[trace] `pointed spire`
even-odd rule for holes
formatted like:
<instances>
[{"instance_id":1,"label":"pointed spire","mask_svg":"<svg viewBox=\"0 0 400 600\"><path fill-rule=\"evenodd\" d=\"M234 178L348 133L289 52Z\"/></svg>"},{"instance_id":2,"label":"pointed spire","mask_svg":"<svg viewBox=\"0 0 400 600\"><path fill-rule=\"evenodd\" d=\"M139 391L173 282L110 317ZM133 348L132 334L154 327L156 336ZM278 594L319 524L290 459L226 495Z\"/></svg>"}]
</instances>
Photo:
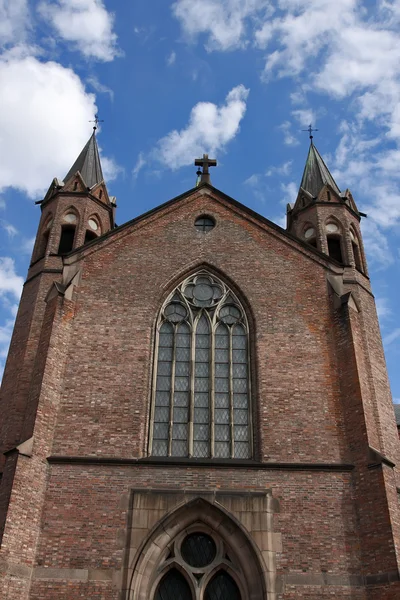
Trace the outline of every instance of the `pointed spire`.
<instances>
[{"instance_id":1,"label":"pointed spire","mask_svg":"<svg viewBox=\"0 0 400 600\"><path fill-rule=\"evenodd\" d=\"M327 184L331 186L334 191L339 195L340 191L337 185L313 142L311 137L311 142L302 179L301 183L301 187L313 197L317 197L323 186Z\"/></svg>"},{"instance_id":2,"label":"pointed spire","mask_svg":"<svg viewBox=\"0 0 400 600\"><path fill-rule=\"evenodd\" d=\"M79 171L87 187L90 188L104 180L103 175L94 127L93 133L70 170L64 179L65 183Z\"/></svg>"}]
</instances>

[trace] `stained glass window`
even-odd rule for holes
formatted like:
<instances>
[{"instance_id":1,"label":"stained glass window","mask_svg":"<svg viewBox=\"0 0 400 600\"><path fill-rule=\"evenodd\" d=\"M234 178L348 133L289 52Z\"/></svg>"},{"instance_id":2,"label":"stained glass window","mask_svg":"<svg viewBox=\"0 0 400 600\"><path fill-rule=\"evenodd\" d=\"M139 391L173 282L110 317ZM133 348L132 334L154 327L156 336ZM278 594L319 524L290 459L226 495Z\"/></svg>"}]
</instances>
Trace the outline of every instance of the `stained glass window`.
<instances>
[{"instance_id":1,"label":"stained glass window","mask_svg":"<svg viewBox=\"0 0 400 600\"><path fill-rule=\"evenodd\" d=\"M240 600L241 596L238 588L235 582L229 574L224 571L220 571L212 578L205 591L204 600Z\"/></svg>"},{"instance_id":2,"label":"stained glass window","mask_svg":"<svg viewBox=\"0 0 400 600\"><path fill-rule=\"evenodd\" d=\"M247 459L251 457L251 427L248 326L244 310L238 298L221 280L205 271L201 271L180 284L169 297L161 310L157 325L155 376L150 451L153 456L163 456L203 458L234 458Z\"/></svg>"},{"instance_id":3,"label":"stained glass window","mask_svg":"<svg viewBox=\"0 0 400 600\"><path fill-rule=\"evenodd\" d=\"M171 569L162 579L157 589L155 596L155 600L192 600L192 594L189 585L183 575L177 569Z\"/></svg>"}]
</instances>

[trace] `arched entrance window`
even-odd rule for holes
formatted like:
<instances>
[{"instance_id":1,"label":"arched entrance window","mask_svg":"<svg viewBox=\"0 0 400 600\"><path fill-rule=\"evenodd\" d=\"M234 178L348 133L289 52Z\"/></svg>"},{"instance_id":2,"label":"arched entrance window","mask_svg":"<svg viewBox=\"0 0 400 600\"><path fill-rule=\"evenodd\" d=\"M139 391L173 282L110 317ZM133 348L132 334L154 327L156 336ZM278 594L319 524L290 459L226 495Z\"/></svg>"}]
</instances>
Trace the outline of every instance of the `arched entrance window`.
<instances>
[{"instance_id":1,"label":"arched entrance window","mask_svg":"<svg viewBox=\"0 0 400 600\"><path fill-rule=\"evenodd\" d=\"M176 569L171 569L162 579L157 589L155 596L155 600L192 600L192 595L190 587L181 573Z\"/></svg>"},{"instance_id":2,"label":"arched entrance window","mask_svg":"<svg viewBox=\"0 0 400 600\"><path fill-rule=\"evenodd\" d=\"M205 271L200 271L180 284L170 295L162 307L157 324L152 417L150 436L150 454L157 456L208 458L232 458L247 459L252 457L251 407L249 363L249 331L246 315L242 305L231 289L217 277Z\"/></svg>"},{"instance_id":3,"label":"arched entrance window","mask_svg":"<svg viewBox=\"0 0 400 600\"><path fill-rule=\"evenodd\" d=\"M214 532L204 530L200 523L191 527L175 539L169 546L165 559L164 573L157 585L153 600L217 600L243 600L240 590L232 575L228 571L240 580L242 576L240 566L236 564L231 551L220 537ZM178 564L180 571L176 568Z\"/></svg>"}]
</instances>

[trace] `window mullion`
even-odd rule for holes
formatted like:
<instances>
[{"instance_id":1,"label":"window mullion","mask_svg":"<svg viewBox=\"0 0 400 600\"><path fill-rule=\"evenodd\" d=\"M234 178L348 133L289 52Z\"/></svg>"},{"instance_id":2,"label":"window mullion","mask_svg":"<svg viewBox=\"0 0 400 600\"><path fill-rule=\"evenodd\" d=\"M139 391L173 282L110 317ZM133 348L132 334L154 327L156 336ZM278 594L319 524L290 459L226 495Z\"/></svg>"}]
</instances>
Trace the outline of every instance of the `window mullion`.
<instances>
[{"instance_id":1,"label":"window mullion","mask_svg":"<svg viewBox=\"0 0 400 600\"><path fill-rule=\"evenodd\" d=\"M196 338L196 330L195 323L192 319L191 344L190 374L190 386L189 409L189 418L188 445L188 449L189 457L193 457L193 453L194 419L194 409L195 367Z\"/></svg>"},{"instance_id":2,"label":"window mullion","mask_svg":"<svg viewBox=\"0 0 400 600\"><path fill-rule=\"evenodd\" d=\"M210 423L210 455L213 459L215 455L215 327L211 325L210 337L211 351L211 362L209 368L210 394L210 411L209 415Z\"/></svg>"},{"instance_id":3,"label":"window mullion","mask_svg":"<svg viewBox=\"0 0 400 600\"><path fill-rule=\"evenodd\" d=\"M177 330L178 325L174 325L173 330L173 353L172 357L171 380L170 403L170 418L169 425L168 448L168 456L172 455L173 426L174 397L175 387L176 356Z\"/></svg>"},{"instance_id":4,"label":"window mullion","mask_svg":"<svg viewBox=\"0 0 400 600\"><path fill-rule=\"evenodd\" d=\"M233 345L232 338L233 328L229 327L228 326L229 344L229 400L230 422L230 455L232 459L234 456L234 422L233 399Z\"/></svg>"}]
</instances>

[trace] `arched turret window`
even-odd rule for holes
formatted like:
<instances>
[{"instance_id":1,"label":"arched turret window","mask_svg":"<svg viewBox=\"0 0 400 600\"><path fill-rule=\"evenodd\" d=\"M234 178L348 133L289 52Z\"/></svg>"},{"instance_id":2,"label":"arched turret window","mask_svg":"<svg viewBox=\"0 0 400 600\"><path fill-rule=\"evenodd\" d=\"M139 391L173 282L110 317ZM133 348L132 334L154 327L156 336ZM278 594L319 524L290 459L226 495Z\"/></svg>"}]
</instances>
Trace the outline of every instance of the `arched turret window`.
<instances>
[{"instance_id":1,"label":"arched turret window","mask_svg":"<svg viewBox=\"0 0 400 600\"><path fill-rule=\"evenodd\" d=\"M205 271L201 271L180 284L168 298L160 312L157 325L152 418L150 437L150 453L154 456L163 456L205 458L232 458L247 459L252 456L251 412L249 362L249 330L245 312L238 298L221 280Z\"/></svg>"},{"instance_id":2,"label":"arched turret window","mask_svg":"<svg viewBox=\"0 0 400 600\"><path fill-rule=\"evenodd\" d=\"M62 219L61 234L59 243L58 254L66 254L73 249L75 237L76 227L78 219L77 215L73 209L69 209L64 215Z\"/></svg>"},{"instance_id":3,"label":"arched turret window","mask_svg":"<svg viewBox=\"0 0 400 600\"><path fill-rule=\"evenodd\" d=\"M350 227L350 235L352 247L354 262L356 267L359 271L364 272L364 269L362 257L362 252L360 246L360 242L358 234Z\"/></svg>"},{"instance_id":4,"label":"arched turret window","mask_svg":"<svg viewBox=\"0 0 400 600\"><path fill-rule=\"evenodd\" d=\"M326 229L328 252L329 256L334 259L338 262L343 264L344 262L343 258L342 241L342 232L341 227L334 219L329 219L326 225Z\"/></svg>"}]
</instances>

